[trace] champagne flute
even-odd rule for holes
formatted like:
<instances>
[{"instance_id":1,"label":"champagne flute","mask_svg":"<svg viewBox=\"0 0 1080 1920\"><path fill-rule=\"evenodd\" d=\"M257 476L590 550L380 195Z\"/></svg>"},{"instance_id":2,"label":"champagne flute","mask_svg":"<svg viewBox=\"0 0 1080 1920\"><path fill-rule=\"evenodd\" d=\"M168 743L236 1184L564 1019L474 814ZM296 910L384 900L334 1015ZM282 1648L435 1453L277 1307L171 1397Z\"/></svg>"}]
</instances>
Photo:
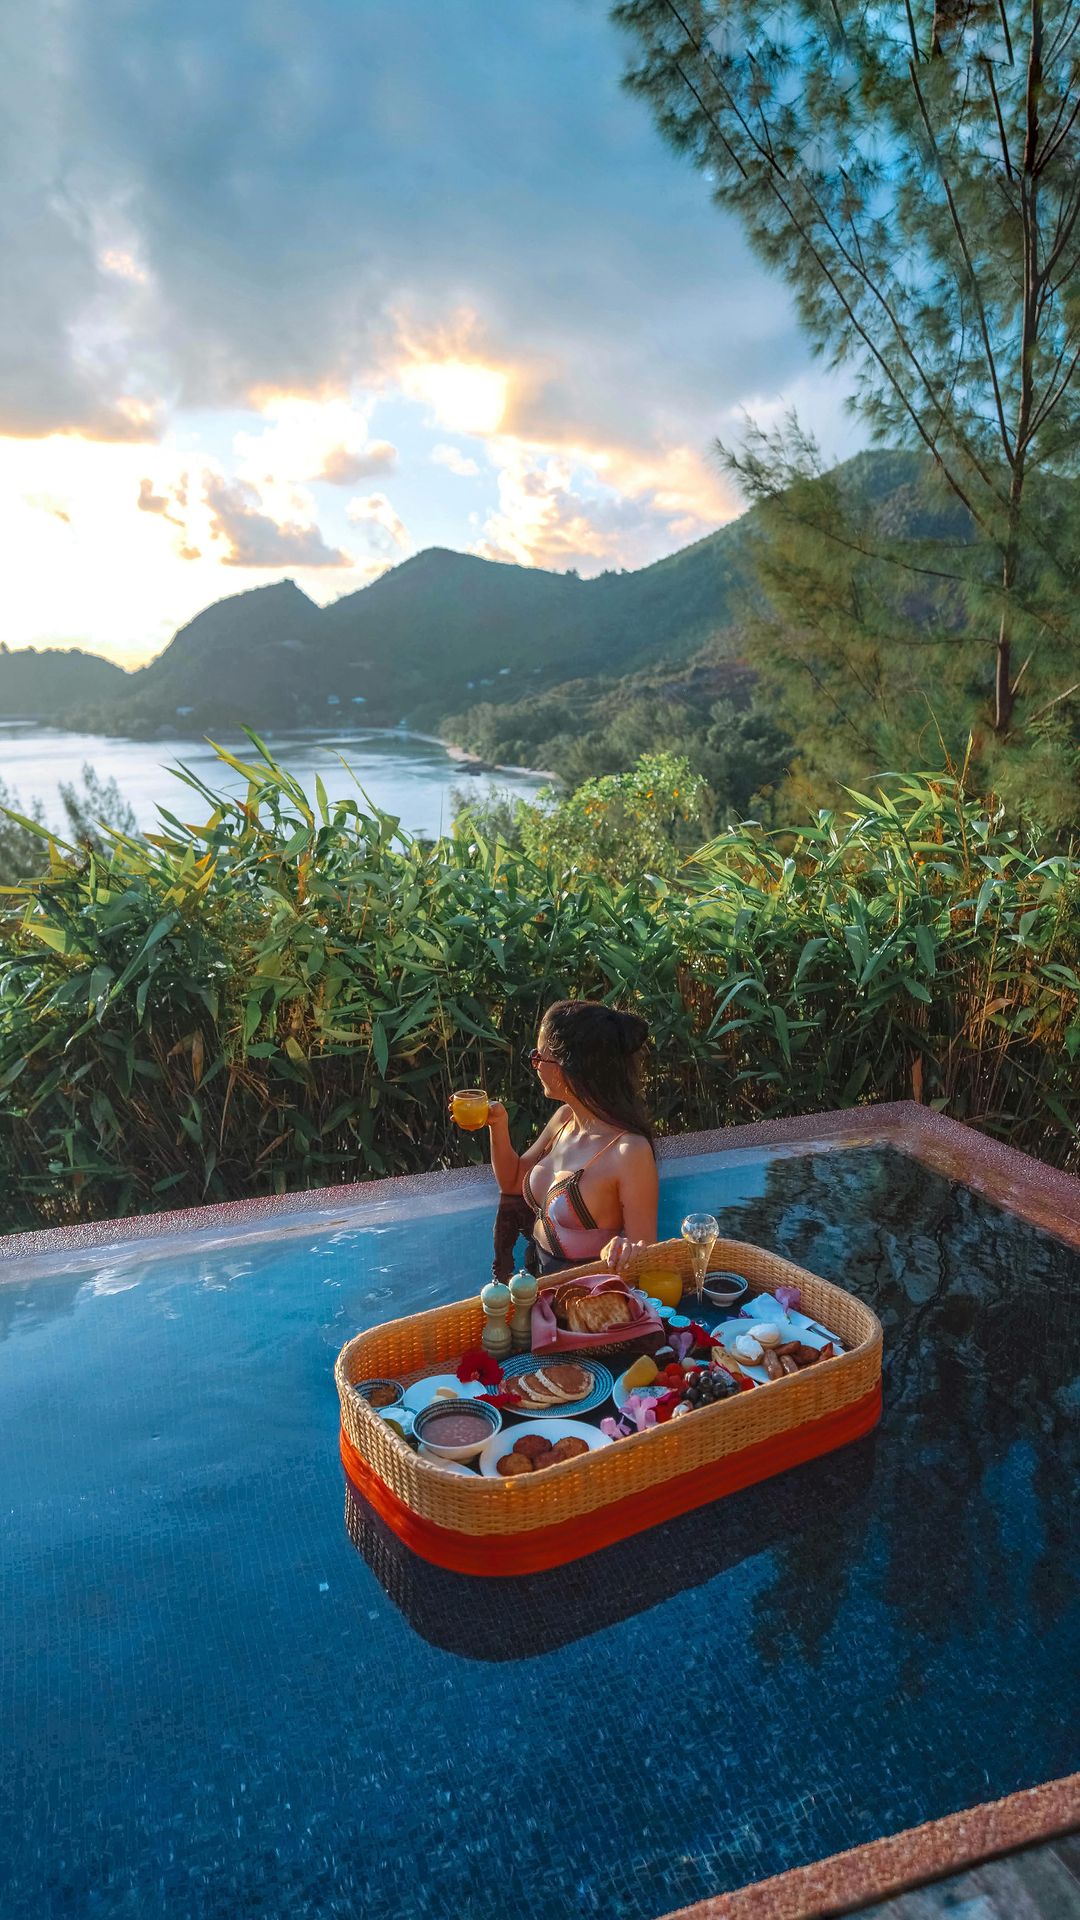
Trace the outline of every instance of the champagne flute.
<instances>
[{"instance_id":1,"label":"champagne flute","mask_svg":"<svg viewBox=\"0 0 1080 1920\"><path fill-rule=\"evenodd\" d=\"M719 1225L716 1218L706 1213L692 1213L682 1221L681 1234L691 1249L695 1294L700 1307L704 1292L704 1284L712 1252L719 1234Z\"/></svg>"}]
</instances>

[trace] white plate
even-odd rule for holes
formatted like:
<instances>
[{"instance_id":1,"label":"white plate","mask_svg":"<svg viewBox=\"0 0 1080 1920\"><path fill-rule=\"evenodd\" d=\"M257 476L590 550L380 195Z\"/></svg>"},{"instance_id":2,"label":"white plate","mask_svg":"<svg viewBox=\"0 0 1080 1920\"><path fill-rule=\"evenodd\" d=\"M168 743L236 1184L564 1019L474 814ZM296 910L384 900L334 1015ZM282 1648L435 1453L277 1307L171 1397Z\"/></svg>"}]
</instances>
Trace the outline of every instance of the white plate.
<instances>
[{"instance_id":1,"label":"white plate","mask_svg":"<svg viewBox=\"0 0 1080 1920\"><path fill-rule=\"evenodd\" d=\"M406 1389L401 1405L415 1413L419 1413L439 1398L438 1388L452 1389L454 1397L461 1399L477 1398L496 1389L487 1388L482 1382L460 1382L454 1374L445 1373L428 1376L414 1383Z\"/></svg>"},{"instance_id":2,"label":"white plate","mask_svg":"<svg viewBox=\"0 0 1080 1920\"><path fill-rule=\"evenodd\" d=\"M797 1340L802 1344L821 1349L829 1340L820 1328L797 1310L786 1313L772 1296L765 1294L753 1300L753 1314L724 1322L715 1330L714 1339L729 1352L744 1372L758 1384L767 1384L770 1377L763 1366L750 1364L740 1358L734 1346L735 1337L749 1334L751 1327L758 1322L772 1322L780 1328L784 1341Z\"/></svg>"},{"instance_id":3,"label":"white plate","mask_svg":"<svg viewBox=\"0 0 1080 1920\"><path fill-rule=\"evenodd\" d=\"M449 1473L475 1477L472 1468L465 1463L445 1459L433 1453L428 1447L421 1443L418 1450L418 1456L427 1461L433 1466Z\"/></svg>"},{"instance_id":4,"label":"white plate","mask_svg":"<svg viewBox=\"0 0 1080 1920\"><path fill-rule=\"evenodd\" d=\"M628 1392L624 1384L625 1372L614 1383L611 1396L618 1411L622 1412L628 1397ZM652 1398L659 1398L669 1390L665 1387L659 1387L654 1384L646 1388L629 1389L630 1392L637 1392Z\"/></svg>"},{"instance_id":5,"label":"white plate","mask_svg":"<svg viewBox=\"0 0 1080 1920\"><path fill-rule=\"evenodd\" d=\"M477 1464L481 1473L487 1477L499 1478L496 1462L505 1454L511 1452L525 1435L537 1434L547 1438L554 1444L560 1439L567 1437L579 1437L587 1442L590 1450L598 1450L612 1443L598 1428L581 1421L542 1418L534 1421L520 1422L495 1434L480 1453Z\"/></svg>"}]
</instances>

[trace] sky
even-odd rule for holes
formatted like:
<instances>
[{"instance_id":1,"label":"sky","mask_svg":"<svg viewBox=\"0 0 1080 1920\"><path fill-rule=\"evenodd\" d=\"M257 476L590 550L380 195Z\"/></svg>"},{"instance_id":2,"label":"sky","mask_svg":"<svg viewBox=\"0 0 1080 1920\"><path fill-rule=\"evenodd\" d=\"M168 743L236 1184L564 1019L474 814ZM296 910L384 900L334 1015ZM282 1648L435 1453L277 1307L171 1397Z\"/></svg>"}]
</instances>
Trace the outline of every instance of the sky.
<instances>
[{"instance_id":1,"label":"sky","mask_svg":"<svg viewBox=\"0 0 1080 1920\"><path fill-rule=\"evenodd\" d=\"M180 624L220 597L288 577L324 605L430 545L553 570L640 567L704 535L741 508L713 453L715 439L738 440L747 415L766 425L793 407L836 459L858 444L835 378L810 357L784 286L749 253L736 220L711 205L708 182L665 148L644 107L619 87L629 47L597 0L161 0L24 0L0 25L0 222L7 293L0 318L0 523L4 530L0 638L10 645L82 645L131 666L157 653Z\"/></svg>"}]
</instances>

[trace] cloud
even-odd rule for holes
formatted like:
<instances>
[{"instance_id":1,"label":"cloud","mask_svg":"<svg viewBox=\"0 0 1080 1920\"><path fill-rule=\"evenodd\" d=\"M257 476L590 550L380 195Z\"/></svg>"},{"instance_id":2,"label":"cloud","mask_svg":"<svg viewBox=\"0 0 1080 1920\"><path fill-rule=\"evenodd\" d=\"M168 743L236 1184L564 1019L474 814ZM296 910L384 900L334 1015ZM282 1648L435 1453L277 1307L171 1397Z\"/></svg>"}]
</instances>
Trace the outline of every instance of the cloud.
<instances>
[{"instance_id":1,"label":"cloud","mask_svg":"<svg viewBox=\"0 0 1080 1920\"><path fill-rule=\"evenodd\" d=\"M256 490L244 482L229 482L217 475L206 475L205 498L211 510L212 535L228 543L230 550L222 563L235 567L272 568L288 565L302 567L345 567L353 564L350 555L327 544L316 525L280 524L264 511Z\"/></svg>"},{"instance_id":2,"label":"cloud","mask_svg":"<svg viewBox=\"0 0 1080 1920\"><path fill-rule=\"evenodd\" d=\"M563 455L505 438L489 443L489 455L498 468L498 507L485 518L473 551L486 558L557 570L571 568L590 574L611 567L639 568L712 529L718 518L730 518L734 507L723 513L701 512L693 508L690 477L671 473L664 461L651 468L643 462L619 475L626 492L611 484L607 470L618 465L613 455ZM698 476L707 492L709 475Z\"/></svg>"},{"instance_id":3,"label":"cloud","mask_svg":"<svg viewBox=\"0 0 1080 1920\"><path fill-rule=\"evenodd\" d=\"M71 514L63 503L47 493L37 493L24 495L25 502L29 507L48 514L67 525L71 525Z\"/></svg>"},{"instance_id":4,"label":"cloud","mask_svg":"<svg viewBox=\"0 0 1080 1920\"><path fill-rule=\"evenodd\" d=\"M363 10L330 0L253 16L248 9L134 9L113 0L71 0L62 9L34 0L11 11L9 56L0 66L13 154L2 185L14 374L0 389L0 421L27 433L64 429L152 439L175 409L232 409L269 390L324 396L385 384L405 362L404 383L450 431L507 431L550 444L709 444L714 414L768 383L779 387L810 363L787 291L748 250L736 219L712 207L707 184L662 148L644 107L620 91L626 44L600 10L561 0L516 14L513 32L491 34L488 0L463 0L451 46L440 0L421 0L371 33ZM475 339L449 377L441 347L427 366L405 337L436 333L448 313L468 309L476 316Z\"/></svg>"},{"instance_id":5,"label":"cloud","mask_svg":"<svg viewBox=\"0 0 1080 1920\"><path fill-rule=\"evenodd\" d=\"M384 494L377 493L364 498L357 498L349 502L346 512L349 522L365 529L369 543L375 551L386 554L402 552L410 547L410 536L402 520Z\"/></svg>"},{"instance_id":6,"label":"cloud","mask_svg":"<svg viewBox=\"0 0 1080 1920\"><path fill-rule=\"evenodd\" d=\"M321 471L313 477L327 483L344 486L354 485L360 480L394 468L397 461L397 448L388 441L381 440L368 443L366 447L356 452L343 445L336 446L327 453Z\"/></svg>"},{"instance_id":7,"label":"cloud","mask_svg":"<svg viewBox=\"0 0 1080 1920\"><path fill-rule=\"evenodd\" d=\"M464 455L456 446L440 443L434 447L430 456L433 463L444 467L457 476L465 478L474 477L480 473L479 464L473 459Z\"/></svg>"},{"instance_id":8,"label":"cloud","mask_svg":"<svg viewBox=\"0 0 1080 1920\"><path fill-rule=\"evenodd\" d=\"M137 506L140 511L160 515L175 526L183 528L185 524L183 516L169 510L172 505L185 506L187 502L186 486L182 482L178 483L172 495L155 493L152 480L144 476L140 481Z\"/></svg>"}]
</instances>

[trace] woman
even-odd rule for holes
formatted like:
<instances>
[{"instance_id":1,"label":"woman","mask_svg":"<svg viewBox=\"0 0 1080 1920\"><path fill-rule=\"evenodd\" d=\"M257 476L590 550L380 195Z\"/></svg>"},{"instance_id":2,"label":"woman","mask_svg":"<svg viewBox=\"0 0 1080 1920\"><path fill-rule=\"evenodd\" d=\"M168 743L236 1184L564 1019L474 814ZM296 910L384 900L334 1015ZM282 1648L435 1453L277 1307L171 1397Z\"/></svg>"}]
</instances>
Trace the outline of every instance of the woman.
<instances>
[{"instance_id":1,"label":"woman","mask_svg":"<svg viewBox=\"0 0 1080 1920\"><path fill-rule=\"evenodd\" d=\"M544 1015L531 1061L546 1096L557 1103L557 1110L534 1144L519 1156L510 1141L506 1109L499 1101L489 1104L491 1164L503 1194L521 1194L535 1215L533 1235L542 1275L598 1260L621 1272L633 1247L656 1242L658 1182L651 1126L641 1094L642 1050L648 1037L648 1025L641 1017L588 1001L562 1001L551 1006Z\"/></svg>"}]
</instances>

